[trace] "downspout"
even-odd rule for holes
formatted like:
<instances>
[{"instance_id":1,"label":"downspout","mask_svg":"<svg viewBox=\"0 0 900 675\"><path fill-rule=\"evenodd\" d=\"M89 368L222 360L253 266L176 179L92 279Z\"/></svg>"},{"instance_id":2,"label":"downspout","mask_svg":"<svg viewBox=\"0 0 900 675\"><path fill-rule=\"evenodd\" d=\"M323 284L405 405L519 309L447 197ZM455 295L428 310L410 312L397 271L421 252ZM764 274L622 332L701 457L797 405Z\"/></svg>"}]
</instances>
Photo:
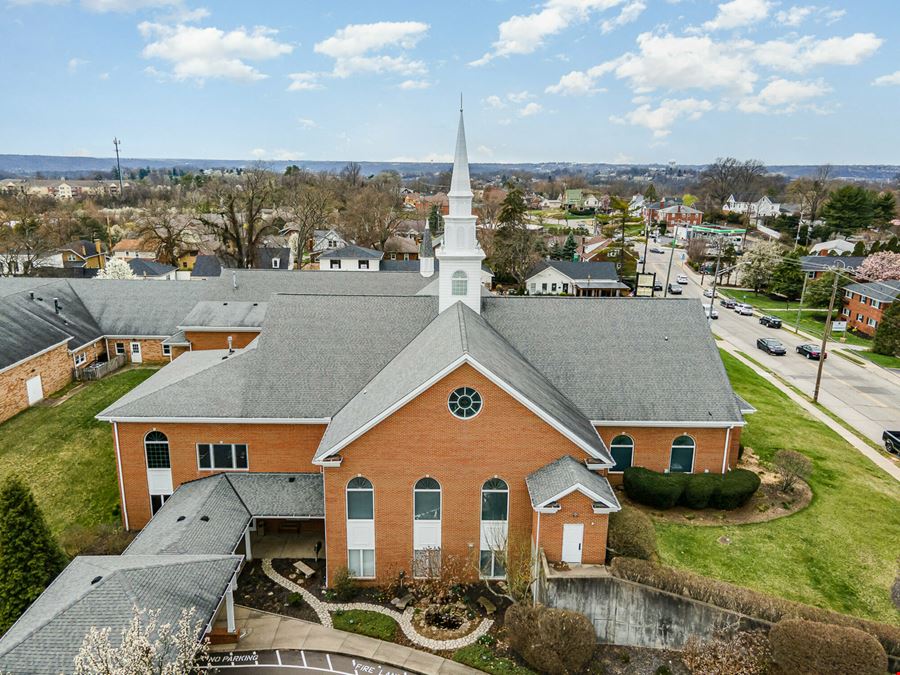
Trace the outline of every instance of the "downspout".
<instances>
[{"instance_id":1,"label":"downspout","mask_svg":"<svg viewBox=\"0 0 900 675\"><path fill-rule=\"evenodd\" d=\"M726 430L725 448L723 453L722 474L726 473L726 466L729 453L730 449L730 434L733 427L729 426Z\"/></svg>"},{"instance_id":2,"label":"downspout","mask_svg":"<svg viewBox=\"0 0 900 675\"><path fill-rule=\"evenodd\" d=\"M117 422L113 422L116 457L122 507L125 530L129 531L129 522L127 512L127 507L125 495L120 449L118 430Z\"/></svg>"}]
</instances>

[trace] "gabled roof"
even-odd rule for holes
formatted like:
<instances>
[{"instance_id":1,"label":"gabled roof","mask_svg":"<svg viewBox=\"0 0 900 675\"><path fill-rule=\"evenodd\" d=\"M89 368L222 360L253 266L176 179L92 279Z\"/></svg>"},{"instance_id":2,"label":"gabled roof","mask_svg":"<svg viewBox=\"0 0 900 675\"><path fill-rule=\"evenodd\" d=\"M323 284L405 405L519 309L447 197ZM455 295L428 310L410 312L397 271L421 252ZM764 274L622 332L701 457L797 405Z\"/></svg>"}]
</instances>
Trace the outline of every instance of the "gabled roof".
<instances>
[{"instance_id":1,"label":"gabled roof","mask_svg":"<svg viewBox=\"0 0 900 675\"><path fill-rule=\"evenodd\" d=\"M345 258L356 259L381 259L384 254L380 251L350 244L343 247L326 251L319 256L320 259L341 259Z\"/></svg>"},{"instance_id":2,"label":"gabled roof","mask_svg":"<svg viewBox=\"0 0 900 675\"><path fill-rule=\"evenodd\" d=\"M75 657L86 635L92 627L111 629L111 641L115 644L133 616L134 608L160 610L160 623L177 623L183 608L196 608L196 617L206 623L210 621L243 557L236 555L140 555L124 556L78 556L38 598L0 640L0 669L7 672L55 675L73 670Z\"/></svg>"},{"instance_id":3,"label":"gabled roof","mask_svg":"<svg viewBox=\"0 0 900 675\"><path fill-rule=\"evenodd\" d=\"M161 276L176 270L174 266L162 263L156 261L139 258L129 258L128 264L135 276L139 277L146 276L150 277Z\"/></svg>"},{"instance_id":4,"label":"gabled roof","mask_svg":"<svg viewBox=\"0 0 900 675\"><path fill-rule=\"evenodd\" d=\"M418 253L419 247L415 240L410 238L393 235L386 240L382 250L386 253Z\"/></svg>"},{"instance_id":5,"label":"gabled roof","mask_svg":"<svg viewBox=\"0 0 900 675\"><path fill-rule=\"evenodd\" d=\"M620 510L620 504L606 478L590 470L582 463L570 456L566 455L534 472L526 477L526 482L533 509L543 508L576 490L580 491L591 499L614 511Z\"/></svg>"},{"instance_id":6,"label":"gabled roof","mask_svg":"<svg viewBox=\"0 0 900 675\"><path fill-rule=\"evenodd\" d=\"M114 252L126 252L130 251L149 252L153 252L154 248L142 240L135 238L130 238L126 239L122 239L113 246L111 250Z\"/></svg>"},{"instance_id":7,"label":"gabled roof","mask_svg":"<svg viewBox=\"0 0 900 675\"><path fill-rule=\"evenodd\" d=\"M290 261L291 249L286 247L268 246L270 247L259 247L257 255L258 257L256 267L258 269L273 269L289 271L290 267ZM273 267L273 260L277 258L279 261L279 267Z\"/></svg>"},{"instance_id":8,"label":"gabled roof","mask_svg":"<svg viewBox=\"0 0 900 675\"><path fill-rule=\"evenodd\" d=\"M885 280L865 283L858 283L850 284L845 287L845 291L859 294L883 302L890 303L897 299L900 294L900 280Z\"/></svg>"},{"instance_id":9,"label":"gabled roof","mask_svg":"<svg viewBox=\"0 0 900 675\"><path fill-rule=\"evenodd\" d=\"M842 269L854 270L858 268L866 258L866 256L821 256L812 255L800 257L802 271L828 271L834 267Z\"/></svg>"},{"instance_id":10,"label":"gabled roof","mask_svg":"<svg viewBox=\"0 0 900 675\"><path fill-rule=\"evenodd\" d=\"M604 443L594 428L577 407L560 392L479 315L462 303L457 303L433 320L343 407L333 416L313 459L320 460L336 453L428 387L464 363L468 363L560 432L588 454L612 465L613 461Z\"/></svg>"},{"instance_id":11,"label":"gabled roof","mask_svg":"<svg viewBox=\"0 0 900 675\"><path fill-rule=\"evenodd\" d=\"M221 275L222 271L222 266L217 256L213 255L198 255L195 260L194 266L191 272L191 277L217 277Z\"/></svg>"},{"instance_id":12,"label":"gabled roof","mask_svg":"<svg viewBox=\"0 0 900 675\"><path fill-rule=\"evenodd\" d=\"M538 262L529 273L529 278L549 267L556 270L574 281L585 281L589 278L593 281L618 281L618 275L615 264L611 262L588 262L545 259Z\"/></svg>"},{"instance_id":13,"label":"gabled roof","mask_svg":"<svg viewBox=\"0 0 900 675\"><path fill-rule=\"evenodd\" d=\"M190 330L192 328L256 328L262 325L269 304L264 302L230 301L202 301L197 303L179 325L180 329Z\"/></svg>"}]
</instances>

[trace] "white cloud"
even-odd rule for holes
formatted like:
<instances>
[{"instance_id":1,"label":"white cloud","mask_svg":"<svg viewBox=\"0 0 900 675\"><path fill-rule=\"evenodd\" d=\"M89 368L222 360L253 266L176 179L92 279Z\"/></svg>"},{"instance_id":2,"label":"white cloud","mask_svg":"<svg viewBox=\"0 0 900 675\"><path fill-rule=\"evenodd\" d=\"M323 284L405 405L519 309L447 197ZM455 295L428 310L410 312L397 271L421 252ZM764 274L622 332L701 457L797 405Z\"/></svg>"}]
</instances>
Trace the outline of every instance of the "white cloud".
<instances>
[{"instance_id":1,"label":"white cloud","mask_svg":"<svg viewBox=\"0 0 900 675\"><path fill-rule=\"evenodd\" d=\"M879 86L900 86L900 70L898 70L893 73L881 76L876 78L873 82L874 85Z\"/></svg>"},{"instance_id":2,"label":"white cloud","mask_svg":"<svg viewBox=\"0 0 900 675\"><path fill-rule=\"evenodd\" d=\"M699 119L703 113L713 109L713 105L709 100L686 99L664 99L657 108L652 108L650 104L644 104L620 117L611 116L610 120L617 123L642 126L652 131L655 138L664 138L670 134L672 125L679 119L684 118L691 120Z\"/></svg>"},{"instance_id":3,"label":"white cloud","mask_svg":"<svg viewBox=\"0 0 900 675\"><path fill-rule=\"evenodd\" d=\"M82 7L90 11L101 13L113 12L122 13L129 13L141 10L180 5L182 0L81 0Z\"/></svg>"},{"instance_id":4,"label":"white cloud","mask_svg":"<svg viewBox=\"0 0 900 675\"><path fill-rule=\"evenodd\" d=\"M776 15L776 20L782 24L793 27L799 26L817 10L816 6L794 6L784 10L779 11Z\"/></svg>"},{"instance_id":5,"label":"white cloud","mask_svg":"<svg viewBox=\"0 0 900 675\"><path fill-rule=\"evenodd\" d=\"M492 158L494 153L492 148L485 145L479 145L476 149L477 155L487 159Z\"/></svg>"},{"instance_id":6,"label":"white cloud","mask_svg":"<svg viewBox=\"0 0 900 675\"><path fill-rule=\"evenodd\" d=\"M500 109L505 107L505 103L503 101L499 96L495 95L489 95L484 101L488 107L496 109Z\"/></svg>"},{"instance_id":7,"label":"white cloud","mask_svg":"<svg viewBox=\"0 0 900 675\"><path fill-rule=\"evenodd\" d=\"M398 86L399 88L405 90L411 90L426 89L431 86L431 82L424 80L420 80L411 79L401 82Z\"/></svg>"},{"instance_id":8,"label":"white cloud","mask_svg":"<svg viewBox=\"0 0 900 675\"><path fill-rule=\"evenodd\" d=\"M107 72L103 72L97 77L101 80L107 80L110 78L110 74Z\"/></svg>"},{"instance_id":9,"label":"white cloud","mask_svg":"<svg viewBox=\"0 0 900 675\"><path fill-rule=\"evenodd\" d=\"M584 71L574 71L562 76L557 84L546 87L545 93L565 95L587 95L603 90L596 87L596 81L604 74L612 70L616 67L616 62L608 62Z\"/></svg>"},{"instance_id":10,"label":"white cloud","mask_svg":"<svg viewBox=\"0 0 900 675\"><path fill-rule=\"evenodd\" d=\"M742 101L738 105L738 109L744 112L753 113L792 113L805 108L809 108L808 102L812 99L821 97L832 91L831 87L821 79L814 81L798 81L781 78L774 78L757 94Z\"/></svg>"},{"instance_id":11,"label":"white cloud","mask_svg":"<svg viewBox=\"0 0 900 675\"><path fill-rule=\"evenodd\" d=\"M309 129L316 128L318 125L314 120L306 118L298 118L297 122L301 128L305 129Z\"/></svg>"},{"instance_id":12,"label":"white cloud","mask_svg":"<svg viewBox=\"0 0 900 675\"><path fill-rule=\"evenodd\" d=\"M827 11L825 15L826 19L826 23L829 25L838 21L846 15L846 10L840 9L836 10Z\"/></svg>"},{"instance_id":13,"label":"white cloud","mask_svg":"<svg viewBox=\"0 0 900 675\"><path fill-rule=\"evenodd\" d=\"M291 91L307 91L321 89L324 87L318 82L319 74L312 72L298 72L287 75L291 81L291 83L286 90Z\"/></svg>"},{"instance_id":14,"label":"white cloud","mask_svg":"<svg viewBox=\"0 0 900 675\"><path fill-rule=\"evenodd\" d=\"M499 56L519 55L532 53L542 46L544 39L563 31L573 23L586 20L592 11L603 11L621 4L625 0L546 0L542 5L540 11L526 15L515 15L500 24L498 28L498 39L492 44L492 50L468 65L475 66L484 65Z\"/></svg>"},{"instance_id":15,"label":"white cloud","mask_svg":"<svg viewBox=\"0 0 900 675\"><path fill-rule=\"evenodd\" d=\"M411 60L405 54L391 56L379 52L388 49L410 50L427 34L430 25L420 22L407 21L403 22L380 22L368 24L351 24L336 31L334 35L314 45L314 52L331 57L335 60L333 75L342 78L358 73L372 73L395 72L407 75L423 74L428 71L423 61Z\"/></svg>"},{"instance_id":16,"label":"white cloud","mask_svg":"<svg viewBox=\"0 0 900 675\"><path fill-rule=\"evenodd\" d=\"M527 90L519 92L512 92L507 94L507 99L514 103L522 103L533 97Z\"/></svg>"},{"instance_id":17,"label":"white cloud","mask_svg":"<svg viewBox=\"0 0 900 675\"><path fill-rule=\"evenodd\" d=\"M728 2L719 4L717 13L714 19L705 22L702 27L707 30L725 30L741 28L752 24L766 18L772 3L768 0L732 0Z\"/></svg>"},{"instance_id":18,"label":"white cloud","mask_svg":"<svg viewBox=\"0 0 900 675\"><path fill-rule=\"evenodd\" d=\"M519 116L524 117L532 116L540 113L544 109L541 105L535 102L530 102L518 111Z\"/></svg>"},{"instance_id":19,"label":"white cloud","mask_svg":"<svg viewBox=\"0 0 900 675\"><path fill-rule=\"evenodd\" d=\"M604 20L601 24L601 32L605 34L611 32L617 28L633 22L641 15L646 8L646 4L641 0L632 0L625 5L617 16L611 19Z\"/></svg>"},{"instance_id":20,"label":"white cloud","mask_svg":"<svg viewBox=\"0 0 900 675\"><path fill-rule=\"evenodd\" d=\"M78 71L81 66L86 65L89 61L79 58L75 57L68 60L67 68L70 73L74 73Z\"/></svg>"},{"instance_id":21,"label":"white cloud","mask_svg":"<svg viewBox=\"0 0 900 675\"><path fill-rule=\"evenodd\" d=\"M247 62L272 59L291 52L293 46L275 41L276 30L260 26L248 31L241 27L228 32L212 27L197 27L180 24L173 26L158 23L142 22L138 27L145 39L151 40L142 51L143 58L160 59L172 65L172 77L177 80L194 79L200 81L210 78L224 78L242 81L254 81L268 77Z\"/></svg>"},{"instance_id":22,"label":"white cloud","mask_svg":"<svg viewBox=\"0 0 900 675\"><path fill-rule=\"evenodd\" d=\"M873 33L856 33L848 37L836 37L819 40L811 36L806 36L789 41L785 40L773 40L755 46L752 57L762 65L777 70L792 72L803 72L817 66L834 65L856 65L876 52L884 41Z\"/></svg>"}]
</instances>

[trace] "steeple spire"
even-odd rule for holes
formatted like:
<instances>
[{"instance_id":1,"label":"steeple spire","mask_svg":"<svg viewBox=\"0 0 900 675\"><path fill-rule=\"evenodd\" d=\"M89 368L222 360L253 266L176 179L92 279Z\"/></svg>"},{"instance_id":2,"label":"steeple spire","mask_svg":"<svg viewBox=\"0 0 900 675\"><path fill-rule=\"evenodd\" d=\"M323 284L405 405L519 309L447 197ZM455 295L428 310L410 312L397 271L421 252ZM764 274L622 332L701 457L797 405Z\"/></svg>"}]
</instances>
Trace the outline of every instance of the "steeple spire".
<instances>
[{"instance_id":1,"label":"steeple spire","mask_svg":"<svg viewBox=\"0 0 900 675\"><path fill-rule=\"evenodd\" d=\"M473 196L471 189L462 104L462 96L460 102L460 112L450 190L448 194L450 205L450 215L467 216L471 214L471 204Z\"/></svg>"}]
</instances>

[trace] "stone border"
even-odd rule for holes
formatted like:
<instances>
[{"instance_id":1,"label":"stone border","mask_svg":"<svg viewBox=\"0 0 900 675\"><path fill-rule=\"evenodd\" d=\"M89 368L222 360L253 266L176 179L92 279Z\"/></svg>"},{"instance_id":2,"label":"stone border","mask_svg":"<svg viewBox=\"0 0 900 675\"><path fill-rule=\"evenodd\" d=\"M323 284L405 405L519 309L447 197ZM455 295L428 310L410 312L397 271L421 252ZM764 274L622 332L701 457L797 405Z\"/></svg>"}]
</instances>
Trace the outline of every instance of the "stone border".
<instances>
[{"instance_id":1,"label":"stone border","mask_svg":"<svg viewBox=\"0 0 900 675\"><path fill-rule=\"evenodd\" d=\"M330 612L357 610L375 612L389 617L397 622L404 634L412 643L424 648L436 651L455 650L472 644L489 631L493 624L493 619L484 619L474 631L460 638L448 640L436 640L424 637L415 630L412 621L415 609L408 606L402 614L394 610L368 603L330 603L321 601L308 590L281 575L273 568L271 559L262 559L262 568L265 575L277 584L293 592L300 594L307 603L312 607L324 627L334 628Z\"/></svg>"}]
</instances>

